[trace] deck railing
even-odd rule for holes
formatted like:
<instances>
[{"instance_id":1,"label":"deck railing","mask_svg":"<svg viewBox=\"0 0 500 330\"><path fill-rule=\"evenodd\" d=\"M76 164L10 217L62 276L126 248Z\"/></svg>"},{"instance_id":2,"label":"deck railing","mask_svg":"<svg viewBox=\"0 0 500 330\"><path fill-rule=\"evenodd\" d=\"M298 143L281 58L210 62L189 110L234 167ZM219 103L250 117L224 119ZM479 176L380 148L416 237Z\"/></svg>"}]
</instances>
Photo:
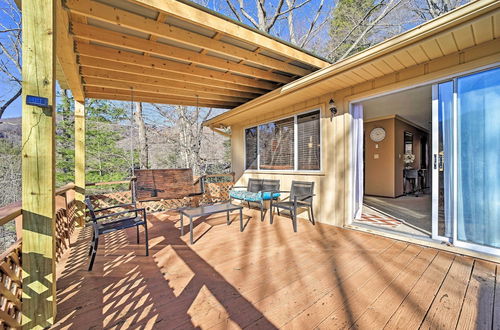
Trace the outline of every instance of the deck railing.
<instances>
[{"instance_id":1,"label":"deck railing","mask_svg":"<svg viewBox=\"0 0 500 330\"><path fill-rule=\"evenodd\" d=\"M229 199L229 191L234 185L235 178L234 173L226 173L222 174L214 174L199 176L193 181L193 186L201 190L201 182L204 182L204 195L194 198L170 199L156 201L140 202L140 207L144 207L150 213L159 212L199 203L203 204L224 201ZM91 202L96 209L103 208L119 204L131 203L132 199L131 184L132 180L107 182L89 183L85 184L87 188L99 188L96 193L91 196ZM125 190L115 191L112 189L107 190L102 187L111 186L115 187L120 185L129 187Z\"/></svg>"},{"instance_id":2,"label":"deck railing","mask_svg":"<svg viewBox=\"0 0 500 330\"><path fill-rule=\"evenodd\" d=\"M16 229L17 241L5 250L0 256L0 328L19 328L21 324L22 271L22 212L21 203L14 203L0 209L0 225L4 225L11 221L16 221ZM71 183L56 190L55 235L56 243L56 259L59 260L64 251L69 247L70 236L75 226L76 214L75 191L75 185Z\"/></svg>"}]
</instances>

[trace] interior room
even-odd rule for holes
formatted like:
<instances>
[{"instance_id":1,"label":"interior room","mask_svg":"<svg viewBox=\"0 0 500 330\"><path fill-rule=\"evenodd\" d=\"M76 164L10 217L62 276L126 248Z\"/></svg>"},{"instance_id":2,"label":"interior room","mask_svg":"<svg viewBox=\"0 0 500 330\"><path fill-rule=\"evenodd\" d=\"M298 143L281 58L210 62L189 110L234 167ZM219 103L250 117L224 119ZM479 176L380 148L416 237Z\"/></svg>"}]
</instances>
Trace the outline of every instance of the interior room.
<instances>
[{"instance_id":1,"label":"interior room","mask_svg":"<svg viewBox=\"0 0 500 330\"><path fill-rule=\"evenodd\" d=\"M431 173L430 169L432 142L431 136L432 126L432 87L430 85L410 89L362 101L364 131L363 146L363 190L364 194L361 214L354 223L358 225L376 227L380 229L401 232L409 235L430 237L432 230L432 216Z\"/></svg>"}]
</instances>

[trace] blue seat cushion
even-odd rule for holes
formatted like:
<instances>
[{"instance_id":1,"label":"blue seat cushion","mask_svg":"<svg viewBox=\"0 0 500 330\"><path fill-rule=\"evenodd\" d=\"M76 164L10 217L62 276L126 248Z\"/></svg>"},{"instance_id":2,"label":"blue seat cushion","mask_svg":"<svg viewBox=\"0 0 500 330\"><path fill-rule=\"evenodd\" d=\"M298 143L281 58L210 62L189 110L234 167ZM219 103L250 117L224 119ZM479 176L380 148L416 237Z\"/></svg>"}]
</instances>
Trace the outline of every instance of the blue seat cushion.
<instances>
[{"instance_id":1,"label":"blue seat cushion","mask_svg":"<svg viewBox=\"0 0 500 330\"><path fill-rule=\"evenodd\" d=\"M260 202L263 200L269 200L271 199L271 193L269 192L251 192L244 190L240 190L232 189L229 194L231 198L241 200L252 202ZM279 197L281 195L278 193L272 193L272 198L275 199Z\"/></svg>"}]
</instances>

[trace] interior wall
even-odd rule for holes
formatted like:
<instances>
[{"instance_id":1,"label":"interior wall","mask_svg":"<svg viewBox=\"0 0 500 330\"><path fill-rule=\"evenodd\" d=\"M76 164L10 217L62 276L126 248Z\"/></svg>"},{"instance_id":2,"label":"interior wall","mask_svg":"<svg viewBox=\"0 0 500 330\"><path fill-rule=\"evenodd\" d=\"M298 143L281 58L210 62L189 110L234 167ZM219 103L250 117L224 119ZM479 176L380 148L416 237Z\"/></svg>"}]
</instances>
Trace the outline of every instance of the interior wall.
<instances>
[{"instance_id":1,"label":"interior wall","mask_svg":"<svg viewBox=\"0 0 500 330\"><path fill-rule=\"evenodd\" d=\"M395 193L395 168L394 164L395 146L395 120L391 118L366 122L364 124L364 146L365 150L364 165L364 187L366 195L371 195L389 197L394 197ZM386 131L386 135L385 139L379 142L374 142L370 137L370 133L373 129L378 127L382 128Z\"/></svg>"}]
</instances>

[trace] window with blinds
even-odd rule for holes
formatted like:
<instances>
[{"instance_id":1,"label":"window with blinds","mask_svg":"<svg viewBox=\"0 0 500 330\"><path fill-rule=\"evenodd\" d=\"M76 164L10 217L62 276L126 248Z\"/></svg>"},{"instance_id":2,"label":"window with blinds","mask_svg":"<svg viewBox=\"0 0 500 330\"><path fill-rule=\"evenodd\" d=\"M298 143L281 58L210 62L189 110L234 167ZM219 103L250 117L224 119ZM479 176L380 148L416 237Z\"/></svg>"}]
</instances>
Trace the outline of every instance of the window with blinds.
<instances>
[{"instance_id":1,"label":"window with blinds","mask_svg":"<svg viewBox=\"0 0 500 330\"><path fill-rule=\"evenodd\" d=\"M262 125L259 126L259 145L260 169L267 170L294 170L294 117Z\"/></svg>"},{"instance_id":2,"label":"window with blinds","mask_svg":"<svg viewBox=\"0 0 500 330\"><path fill-rule=\"evenodd\" d=\"M257 146L258 148L257 137L257 127L253 127L245 130L245 140L246 160L245 164L246 168L244 169L258 169Z\"/></svg>"},{"instance_id":3,"label":"window with blinds","mask_svg":"<svg viewBox=\"0 0 500 330\"><path fill-rule=\"evenodd\" d=\"M310 113L299 115L297 117L298 145L297 151L298 153L298 170L320 170L320 121L319 119L320 115L319 110Z\"/></svg>"},{"instance_id":4,"label":"window with blinds","mask_svg":"<svg viewBox=\"0 0 500 330\"><path fill-rule=\"evenodd\" d=\"M245 130L245 169L270 170L293 170L316 171L321 169L320 115L320 111L316 110L311 112L249 128Z\"/></svg>"}]
</instances>

